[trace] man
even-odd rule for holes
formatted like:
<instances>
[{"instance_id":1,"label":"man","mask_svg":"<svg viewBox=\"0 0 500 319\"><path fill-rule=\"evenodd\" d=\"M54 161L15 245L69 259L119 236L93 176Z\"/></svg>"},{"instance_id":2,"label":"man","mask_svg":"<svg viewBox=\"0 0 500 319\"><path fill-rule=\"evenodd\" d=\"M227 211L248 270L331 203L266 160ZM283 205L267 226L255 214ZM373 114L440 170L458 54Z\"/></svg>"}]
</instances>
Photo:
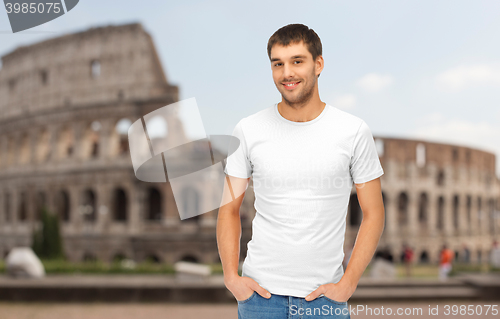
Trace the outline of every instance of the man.
<instances>
[{"instance_id":1,"label":"man","mask_svg":"<svg viewBox=\"0 0 500 319\"><path fill-rule=\"evenodd\" d=\"M355 291L359 280L375 251L384 227L384 211L379 177L384 173L379 161L371 132L363 120L320 101L317 80L324 67L321 41L314 31L301 24L292 24L281 28L270 37L267 48L274 82L282 97L282 101L243 119L236 125L233 134L241 142L236 151L228 157L225 169L226 177L222 202L227 204L220 207L217 224L217 240L224 273L224 283L238 301L238 318L280 319L302 314L308 318L350 318L347 301ZM253 221L252 235L241 277L238 273L241 230L239 211L250 177L253 177L256 215ZM345 272L342 267L347 208L353 181L356 186L357 196L364 215L350 260Z\"/></svg>"},{"instance_id":2,"label":"man","mask_svg":"<svg viewBox=\"0 0 500 319\"><path fill-rule=\"evenodd\" d=\"M405 265L406 273L406 277L411 277L411 274L413 259L414 252L413 252L412 248L405 243L403 246L403 258L402 258Z\"/></svg>"},{"instance_id":3,"label":"man","mask_svg":"<svg viewBox=\"0 0 500 319\"><path fill-rule=\"evenodd\" d=\"M442 281L446 281L448 277L448 274L451 272L452 268L452 263L454 258L454 254L453 251L448 248L447 244L444 244L440 253L439 275L439 280Z\"/></svg>"}]
</instances>

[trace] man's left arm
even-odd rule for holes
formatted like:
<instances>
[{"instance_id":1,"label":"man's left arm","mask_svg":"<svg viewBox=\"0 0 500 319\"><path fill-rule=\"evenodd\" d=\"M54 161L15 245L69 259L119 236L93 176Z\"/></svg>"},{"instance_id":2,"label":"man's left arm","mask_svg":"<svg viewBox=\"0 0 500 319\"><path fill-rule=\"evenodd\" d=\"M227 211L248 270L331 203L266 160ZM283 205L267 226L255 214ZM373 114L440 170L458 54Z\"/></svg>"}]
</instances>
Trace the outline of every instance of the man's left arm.
<instances>
[{"instance_id":1,"label":"man's left arm","mask_svg":"<svg viewBox=\"0 0 500 319\"><path fill-rule=\"evenodd\" d=\"M372 258L377 247L384 228L385 212L382 196L380 177L365 183L359 184L355 184L359 203L363 214L362 220L355 243L350 259L343 276L338 283L331 283L322 285L306 297L308 301L312 300L323 294L327 297L336 301L343 302L348 300L353 294L362 275Z\"/></svg>"}]
</instances>

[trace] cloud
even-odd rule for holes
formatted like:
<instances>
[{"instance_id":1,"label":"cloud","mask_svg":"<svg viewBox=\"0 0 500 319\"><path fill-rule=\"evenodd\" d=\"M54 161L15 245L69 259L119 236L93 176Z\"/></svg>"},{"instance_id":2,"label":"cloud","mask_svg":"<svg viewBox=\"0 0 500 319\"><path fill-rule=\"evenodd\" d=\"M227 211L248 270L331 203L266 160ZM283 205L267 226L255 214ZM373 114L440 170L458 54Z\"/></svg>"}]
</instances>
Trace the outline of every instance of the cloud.
<instances>
[{"instance_id":1,"label":"cloud","mask_svg":"<svg viewBox=\"0 0 500 319\"><path fill-rule=\"evenodd\" d=\"M436 76L436 84L439 89L457 91L471 86L482 85L491 85L500 86L500 63L493 63L491 64L480 64L465 66L467 65L458 66L445 71Z\"/></svg>"},{"instance_id":2,"label":"cloud","mask_svg":"<svg viewBox=\"0 0 500 319\"><path fill-rule=\"evenodd\" d=\"M373 73L369 73L360 78L355 84L360 87L366 91L371 93L378 92L385 88L389 86L393 83L393 77L390 75L384 75Z\"/></svg>"},{"instance_id":3,"label":"cloud","mask_svg":"<svg viewBox=\"0 0 500 319\"><path fill-rule=\"evenodd\" d=\"M354 95L350 94L346 94L344 95L336 96L332 98L333 102L332 105L338 108L343 109L349 109L355 106L356 104L356 98Z\"/></svg>"},{"instance_id":4,"label":"cloud","mask_svg":"<svg viewBox=\"0 0 500 319\"><path fill-rule=\"evenodd\" d=\"M497 161L497 176L500 172L500 126L491 124L485 121L479 122L472 122L459 119L449 119L440 113L436 112L417 120L418 129L414 130L411 135L423 139L440 143L449 143L478 149L495 153Z\"/></svg>"}]
</instances>

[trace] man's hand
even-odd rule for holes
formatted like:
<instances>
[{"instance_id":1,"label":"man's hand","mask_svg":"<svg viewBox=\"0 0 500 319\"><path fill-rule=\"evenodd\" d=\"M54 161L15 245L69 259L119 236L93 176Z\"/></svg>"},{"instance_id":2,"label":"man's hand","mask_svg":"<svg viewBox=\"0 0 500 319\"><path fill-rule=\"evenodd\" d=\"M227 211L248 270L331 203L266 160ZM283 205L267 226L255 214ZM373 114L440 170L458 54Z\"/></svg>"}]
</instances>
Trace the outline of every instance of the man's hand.
<instances>
[{"instance_id":1,"label":"man's hand","mask_svg":"<svg viewBox=\"0 0 500 319\"><path fill-rule=\"evenodd\" d=\"M311 301L317 298L319 295L324 294L328 298L340 302L347 302L354 292L356 288L356 286L351 285L342 280L337 283L333 283L325 284L320 286L305 298L306 301Z\"/></svg>"},{"instance_id":2,"label":"man's hand","mask_svg":"<svg viewBox=\"0 0 500 319\"><path fill-rule=\"evenodd\" d=\"M248 299L252 295L254 291L263 297L269 299L271 295L268 291L259 285L256 281L249 277L241 276L234 276L233 278L224 280L226 286L231 292L238 301L242 301Z\"/></svg>"}]
</instances>

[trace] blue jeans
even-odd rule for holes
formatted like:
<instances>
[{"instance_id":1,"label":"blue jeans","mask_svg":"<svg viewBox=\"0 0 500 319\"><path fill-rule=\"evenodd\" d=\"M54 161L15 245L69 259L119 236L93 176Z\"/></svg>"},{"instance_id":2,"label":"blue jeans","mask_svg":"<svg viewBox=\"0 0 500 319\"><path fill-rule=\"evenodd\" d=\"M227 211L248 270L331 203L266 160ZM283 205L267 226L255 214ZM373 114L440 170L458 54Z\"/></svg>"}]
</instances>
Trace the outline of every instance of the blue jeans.
<instances>
[{"instance_id":1,"label":"blue jeans","mask_svg":"<svg viewBox=\"0 0 500 319\"><path fill-rule=\"evenodd\" d=\"M326 319L329 318L350 319L349 307L347 302L341 302L335 301L324 296L320 296L311 301L306 301L305 298L272 294L269 299L263 297L254 291L252 295L247 299L242 301L237 301L238 305L238 319L300 319L305 318L309 319L318 318Z\"/></svg>"}]
</instances>

